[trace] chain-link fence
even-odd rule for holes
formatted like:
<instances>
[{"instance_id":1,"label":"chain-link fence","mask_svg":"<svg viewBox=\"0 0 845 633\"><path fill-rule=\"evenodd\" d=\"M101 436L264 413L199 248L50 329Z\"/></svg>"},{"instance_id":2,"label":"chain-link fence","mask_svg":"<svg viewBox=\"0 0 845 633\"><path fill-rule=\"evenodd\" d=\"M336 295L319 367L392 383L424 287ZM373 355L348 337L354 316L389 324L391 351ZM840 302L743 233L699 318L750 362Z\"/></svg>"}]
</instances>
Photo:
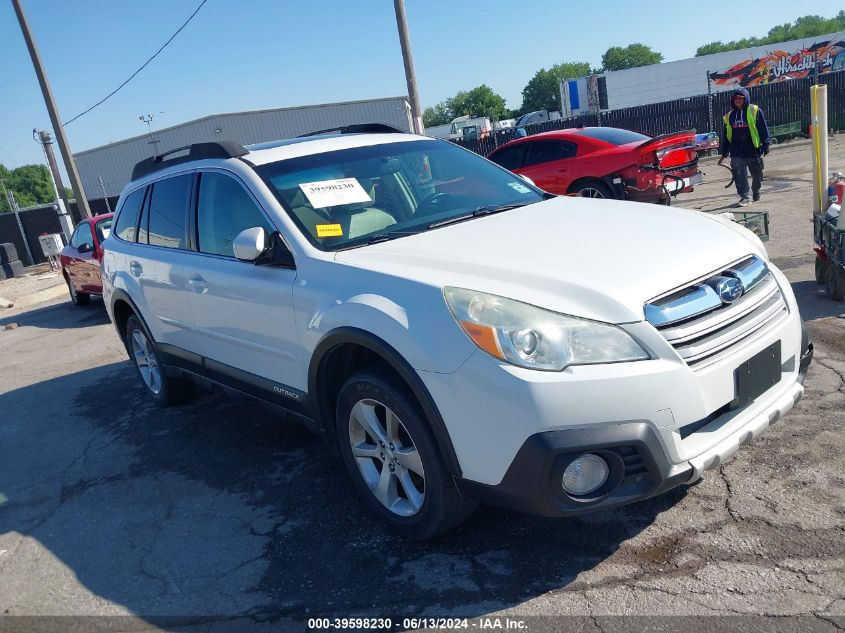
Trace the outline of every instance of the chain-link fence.
<instances>
[{"instance_id":1,"label":"chain-link fence","mask_svg":"<svg viewBox=\"0 0 845 633\"><path fill-rule=\"evenodd\" d=\"M0 213L0 243L10 242L15 244L18 256L25 266L29 266L48 261L43 254L38 237L44 234L63 233L56 209L53 204L19 210L20 211Z\"/></svg>"}]
</instances>

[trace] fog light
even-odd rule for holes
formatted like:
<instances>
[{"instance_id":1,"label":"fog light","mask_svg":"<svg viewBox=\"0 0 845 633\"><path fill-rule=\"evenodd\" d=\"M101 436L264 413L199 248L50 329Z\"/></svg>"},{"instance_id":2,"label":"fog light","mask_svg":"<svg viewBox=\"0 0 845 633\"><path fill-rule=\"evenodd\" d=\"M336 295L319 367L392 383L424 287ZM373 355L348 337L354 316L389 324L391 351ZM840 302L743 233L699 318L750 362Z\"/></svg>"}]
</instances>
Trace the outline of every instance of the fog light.
<instances>
[{"instance_id":1,"label":"fog light","mask_svg":"<svg viewBox=\"0 0 845 633\"><path fill-rule=\"evenodd\" d=\"M598 489L607 481L609 474L609 468L607 462L596 454L585 454L571 462L565 470L562 479L562 485L565 491L571 495L576 496L586 495Z\"/></svg>"}]
</instances>

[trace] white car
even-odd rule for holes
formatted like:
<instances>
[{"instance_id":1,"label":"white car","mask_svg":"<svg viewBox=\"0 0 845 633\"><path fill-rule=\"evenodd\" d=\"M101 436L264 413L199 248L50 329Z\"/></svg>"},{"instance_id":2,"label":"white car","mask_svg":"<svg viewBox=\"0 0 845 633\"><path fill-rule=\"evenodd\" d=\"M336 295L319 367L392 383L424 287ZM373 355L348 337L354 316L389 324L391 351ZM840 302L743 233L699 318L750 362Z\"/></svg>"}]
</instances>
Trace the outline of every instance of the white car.
<instances>
[{"instance_id":1,"label":"white car","mask_svg":"<svg viewBox=\"0 0 845 633\"><path fill-rule=\"evenodd\" d=\"M419 540L441 535L467 517L479 501L548 516L561 516L633 502L697 480L784 415L803 394L803 377L812 354L790 285L753 234L732 222L694 211L625 202L555 197L485 159L445 141L360 127L261 145L201 144L139 163L122 194L103 260L104 302L150 396L162 405L175 402L197 381L209 381L294 412L340 454L363 502L399 533Z\"/></svg>"}]
</instances>

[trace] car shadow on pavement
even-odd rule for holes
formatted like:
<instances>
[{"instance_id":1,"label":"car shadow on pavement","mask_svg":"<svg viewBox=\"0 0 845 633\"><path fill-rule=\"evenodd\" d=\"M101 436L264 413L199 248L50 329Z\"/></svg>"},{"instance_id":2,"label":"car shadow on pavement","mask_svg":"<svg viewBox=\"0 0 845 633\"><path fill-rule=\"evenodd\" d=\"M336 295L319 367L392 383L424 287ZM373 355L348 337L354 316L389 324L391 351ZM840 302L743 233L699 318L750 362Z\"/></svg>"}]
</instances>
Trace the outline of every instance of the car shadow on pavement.
<instances>
[{"instance_id":1,"label":"car shadow on pavement","mask_svg":"<svg viewBox=\"0 0 845 633\"><path fill-rule=\"evenodd\" d=\"M40 307L36 306L28 310L6 315L0 310L0 328L11 323L16 323L20 326L28 326L53 329L62 329L93 326L108 323L109 319L101 299L92 297L91 304L84 306L75 306L69 301L54 303Z\"/></svg>"},{"instance_id":2,"label":"car shadow on pavement","mask_svg":"<svg viewBox=\"0 0 845 633\"><path fill-rule=\"evenodd\" d=\"M0 453L0 539L14 532L27 537L9 549L2 569L5 601L20 605L32 602L28 612L65 610L56 604L55 581L70 572L90 592L154 622L156 617L245 616L256 621L298 620L311 616L458 614L465 617L512 606L570 584L580 573L597 565L686 495L685 487L639 504L577 518L551 520L482 507L466 524L436 542L418 543L398 538L375 521L359 504L342 466L311 433L255 405L201 392L188 405L160 410L147 399L128 361L77 372L0 395L0 410L5 412Z\"/></svg>"}]
</instances>

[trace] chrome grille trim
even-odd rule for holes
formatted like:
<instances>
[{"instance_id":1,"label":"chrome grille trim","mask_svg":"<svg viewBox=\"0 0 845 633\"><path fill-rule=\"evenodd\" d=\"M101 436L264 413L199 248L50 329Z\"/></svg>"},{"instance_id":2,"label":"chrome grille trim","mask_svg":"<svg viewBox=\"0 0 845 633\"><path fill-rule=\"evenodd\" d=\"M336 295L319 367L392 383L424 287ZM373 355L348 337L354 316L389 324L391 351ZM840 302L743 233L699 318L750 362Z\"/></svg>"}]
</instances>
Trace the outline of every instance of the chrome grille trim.
<instances>
[{"instance_id":1,"label":"chrome grille trim","mask_svg":"<svg viewBox=\"0 0 845 633\"><path fill-rule=\"evenodd\" d=\"M691 282L687 287L665 294L644 306L645 317L661 334L685 362L694 369L708 365L722 357L732 347L772 326L788 313L788 308L777 282L765 262L752 255L704 279ZM714 280L734 277L742 283L746 291L732 303L724 303L714 288ZM713 297L718 302L714 307L704 308L713 303Z\"/></svg>"},{"instance_id":2,"label":"chrome grille trim","mask_svg":"<svg viewBox=\"0 0 845 633\"><path fill-rule=\"evenodd\" d=\"M740 280L746 295L770 273L765 262L757 256L752 255L730 265L701 279L691 282L685 287L671 291L646 303L644 307L644 313L647 321L658 328L694 318L708 312L720 309L724 305L715 289L714 279L720 277L733 277Z\"/></svg>"},{"instance_id":3,"label":"chrome grille trim","mask_svg":"<svg viewBox=\"0 0 845 633\"><path fill-rule=\"evenodd\" d=\"M717 312L712 312L700 319L660 329L664 337L674 345L703 335L726 326L733 322L742 318L750 312L754 310L764 301L776 295L780 292L773 277L770 275L750 292L744 295L740 299Z\"/></svg>"},{"instance_id":4,"label":"chrome grille trim","mask_svg":"<svg viewBox=\"0 0 845 633\"><path fill-rule=\"evenodd\" d=\"M681 345L673 345L683 359L688 363L693 363L733 345L764 327L768 323L780 315L784 314L786 309L780 297L772 297L746 317L716 332L697 339L690 343Z\"/></svg>"}]
</instances>

